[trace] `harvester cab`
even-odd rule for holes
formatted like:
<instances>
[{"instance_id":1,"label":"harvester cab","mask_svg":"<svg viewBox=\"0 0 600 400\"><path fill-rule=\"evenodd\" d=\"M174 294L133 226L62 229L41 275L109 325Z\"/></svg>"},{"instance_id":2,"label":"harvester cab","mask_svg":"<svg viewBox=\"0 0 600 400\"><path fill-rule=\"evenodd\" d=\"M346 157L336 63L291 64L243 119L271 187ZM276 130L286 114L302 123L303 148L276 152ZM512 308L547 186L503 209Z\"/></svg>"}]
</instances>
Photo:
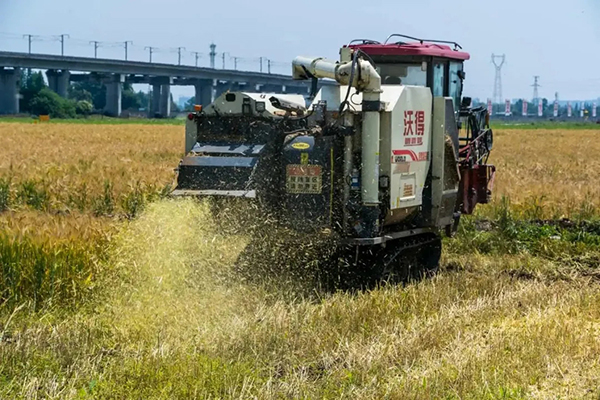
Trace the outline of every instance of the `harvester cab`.
<instances>
[{"instance_id":1,"label":"harvester cab","mask_svg":"<svg viewBox=\"0 0 600 400\"><path fill-rule=\"evenodd\" d=\"M294 79L334 80L338 85L325 85L311 95L311 104L306 108L302 96L234 92L221 94L210 106L189 115L186 127L186 155L179 165L176 195L253 198L266 215L274 216L286 226L305 232L329 232L336 237L340 247L339 257L360 268L372 270L377 277L413 277L436 270L441 252L440 231L455 232L461 214L472 212L478 203L488 203L495 169L486 163L493 142L486 108L471 108L470 99L461 97L465 76L463 64L470 57L455 43L417 39L402 35L392 35L383 43L370 40L357 40L341 48L339 62L318 58L297 57L291 65Z\"/></svg>"}]
</instances>

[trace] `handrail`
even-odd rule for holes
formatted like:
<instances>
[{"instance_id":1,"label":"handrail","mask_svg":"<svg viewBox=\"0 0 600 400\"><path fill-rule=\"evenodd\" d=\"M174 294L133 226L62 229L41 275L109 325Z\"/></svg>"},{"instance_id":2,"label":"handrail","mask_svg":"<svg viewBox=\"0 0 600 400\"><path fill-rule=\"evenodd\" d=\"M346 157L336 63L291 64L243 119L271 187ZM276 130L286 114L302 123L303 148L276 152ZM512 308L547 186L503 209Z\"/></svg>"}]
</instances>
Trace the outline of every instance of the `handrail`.
<instances>
[{"instance_id":1,"label":"handrail","mask_svg":"<svg viewBox=\"0 0 600 400\"><path fill-rule=\"evenodd\" d=\"M362 44L382 44L378 41L377 41L369 39L354 39L348 43L348 47L349 46L356 42L362 42Z\"/></svg>"},{"instance_id":2,"label":"handrail","mask_svg":"<svg viewBox=\"0 0 600 400\"><path fill-rule=\"evenodd\" d=\"M386 40L383 44L388 44L388 41L393 37L400 37L418 41L422 44L426 43L424 42L434 43L451 44L455 46L455 50L460 49L462 50L462 46L461 46L456 42L452 41L438 40L430 40L422 39L402 34L391 34Z\"/></svg>"}]
</instances>

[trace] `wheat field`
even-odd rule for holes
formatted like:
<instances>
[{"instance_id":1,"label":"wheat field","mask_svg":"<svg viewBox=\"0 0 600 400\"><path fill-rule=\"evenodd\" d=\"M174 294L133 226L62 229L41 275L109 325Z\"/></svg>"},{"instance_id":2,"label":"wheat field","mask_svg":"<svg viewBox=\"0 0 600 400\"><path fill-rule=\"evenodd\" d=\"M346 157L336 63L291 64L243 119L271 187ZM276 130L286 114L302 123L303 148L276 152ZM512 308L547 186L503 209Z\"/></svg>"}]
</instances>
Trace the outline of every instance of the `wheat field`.
<instances>
[{"instance_id":1,"label":"wheat field","mask_svg":"<svg viewBox=\"0 0 600 400\"><path fill-rule=\"evenodd\" d=\"M9 182L15 194L26 183L45 191L48 199L44 207L62 211L84 210L91 208L94 199L103 196L107 182L116 198L125 196L137 187L145 191L159 191L173 183L173 171L183 153L183 127L170 125L137 125L47 124L0 123L0 178ZM495 199L507 195L516 208L528 210L534 208L548 218L560 216L571 217L585 210L592 211L600 205L600 158L596 155L600 153L599 129L510 129L501 127L495 130L495 147L490 161L498 167L494 193Z\"/></svg>"},{"instance_id":2,"label":"wheat field","mask_svg":"<svg viewBox=\"0 0 600 400\"><path fill-rule=\"evenodd\" d=\"M464 221L457 238L445 241L441 273L429 280L359 292L324 291L309 280L278 277L249 282L236 274L236 261L254 238L250 231L222 231L204 202L166 199L161 196L181 155L183 128L174 126L0 123L0 199L5 198L0 218L0 398L237 398L460 399L598 398L600 374L600 292L598 266L600 259L599 190L598 130L497 129L492 161L498 169L494 202ZM570 217L568 229L535 221Z\"/></svg>"},{"instance_id":3,"label":"wheat field","mask_svg":"<svg viewBox=\"0 0 600 400\"><path fill-rule=\"evenodd\" d=\"M496 164L498 171L495 187L495 197L508 196L514 205L527 212L542 212L541 217L549 218L572 217L582 214L589 217L595 213L600 203L600 152L600 130L555 129L524 130L520 129L495 129L495 146L490 161Z\"/></svg>"}]
</instances>

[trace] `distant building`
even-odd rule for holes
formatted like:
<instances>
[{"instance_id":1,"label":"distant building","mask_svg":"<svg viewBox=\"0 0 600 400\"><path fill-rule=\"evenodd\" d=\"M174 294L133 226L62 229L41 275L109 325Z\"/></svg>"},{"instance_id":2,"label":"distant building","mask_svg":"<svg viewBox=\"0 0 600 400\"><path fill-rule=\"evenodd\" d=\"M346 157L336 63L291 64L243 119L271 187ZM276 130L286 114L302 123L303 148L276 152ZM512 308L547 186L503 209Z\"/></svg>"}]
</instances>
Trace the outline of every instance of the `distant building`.
<instances>
[{"instance_id":1,"label":"distant building","mask_svg":"<svg viewBox=\"0 0 600 400\"><path fill-rule=\"evenodd\" d=\"M180 109L184 109L186 104L192 97L188 96L180 96L177 101L177 104Z\"/></svg>"}]
</instances>

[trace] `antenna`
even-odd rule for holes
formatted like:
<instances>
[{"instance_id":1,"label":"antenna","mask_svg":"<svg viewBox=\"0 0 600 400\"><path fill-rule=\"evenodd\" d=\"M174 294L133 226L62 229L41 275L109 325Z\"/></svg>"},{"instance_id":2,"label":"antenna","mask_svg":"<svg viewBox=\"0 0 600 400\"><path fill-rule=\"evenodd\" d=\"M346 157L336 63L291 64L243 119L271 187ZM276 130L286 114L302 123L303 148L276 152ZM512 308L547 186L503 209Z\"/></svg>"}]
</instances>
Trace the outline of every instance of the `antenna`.
<instances>
[{"instance_id":1,"label":"antenna","mask_svg":"<svg viewBox=\"0 0 600 400\"><path fill-rule=\"evenodd\" d=\"M531 86L534 88L533 91L533 101L536 102L539 98L539 93L538 89L542 86L538 83L540 77L538 76L534 76L534 84Z\"/></svg>"},{"instance_id":2,"label":"antenna","mask_svg":"<svg viewBox=\"0 0 600 400\"><path fill-rule=\"evenodd\" d=\"M501 71L506 59L505 55L497 56L492 53L492 62L495 67L495 79L493 97L493 101L498 104L503 102L502 87Z\"/></svg>"}]
</instances>

